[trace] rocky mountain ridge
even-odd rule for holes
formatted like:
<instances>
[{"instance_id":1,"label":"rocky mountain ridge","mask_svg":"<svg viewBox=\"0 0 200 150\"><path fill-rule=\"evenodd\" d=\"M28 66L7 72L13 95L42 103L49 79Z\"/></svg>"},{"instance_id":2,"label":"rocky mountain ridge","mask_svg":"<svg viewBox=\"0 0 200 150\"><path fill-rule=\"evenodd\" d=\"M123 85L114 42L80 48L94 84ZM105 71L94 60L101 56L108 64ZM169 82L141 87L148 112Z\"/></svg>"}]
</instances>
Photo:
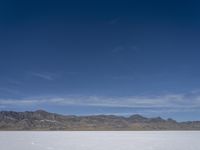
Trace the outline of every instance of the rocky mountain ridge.
<instances>
[{"instance_id":1,"label":"rocky mountain ridge","mask_svg":"<svg viewBox=\"0 0 200 150\"><path fill-rule=\"evenodd\" d=\"M178 122L172 119L165 120L160 117L152 118L147 118L137 114L129 117L118 116L112 115L103 115L85 116L63 115L58 114L54 113L50 113L43 110L38 110L33 112L29 111L24 112L4 111L0 111L0 130L63 130L70 131L79 130L77 131L84 130L82 131L89 130L93 131L106 130L110 131L115 130L133 131L136 130L200 130L200 121L196 121Z\"/></svg>"}]
</instances>

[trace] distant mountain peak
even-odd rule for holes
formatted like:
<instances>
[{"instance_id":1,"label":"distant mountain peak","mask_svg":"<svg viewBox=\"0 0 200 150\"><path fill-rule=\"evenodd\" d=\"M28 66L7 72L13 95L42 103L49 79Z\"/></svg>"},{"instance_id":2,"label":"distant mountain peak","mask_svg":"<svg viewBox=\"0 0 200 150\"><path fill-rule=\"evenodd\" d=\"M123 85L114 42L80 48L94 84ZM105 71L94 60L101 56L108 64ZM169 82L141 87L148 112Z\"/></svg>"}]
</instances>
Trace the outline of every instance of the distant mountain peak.
<instances>
[{"instance_id":1,"label":"distant mountain peak","mask_svg":"<svg viewBox=\"0 0 200 150\"><path fill-rule=\"evenodd\" d=\"M46 116L51 115L52 115L54 114L41 109L37 110L32 113L34 113L42 115L48 115Z\"/></svg>"},{"instance_id":2,"label":"distant mountain peak","mask_svg":"<svg viewBox=\"0 0 200 150\"><path fill-rule=\"evenodd\" d=\"M42 109L39 109L34 112L41 113L50 113Z\"/></svg>"}]
</instances>

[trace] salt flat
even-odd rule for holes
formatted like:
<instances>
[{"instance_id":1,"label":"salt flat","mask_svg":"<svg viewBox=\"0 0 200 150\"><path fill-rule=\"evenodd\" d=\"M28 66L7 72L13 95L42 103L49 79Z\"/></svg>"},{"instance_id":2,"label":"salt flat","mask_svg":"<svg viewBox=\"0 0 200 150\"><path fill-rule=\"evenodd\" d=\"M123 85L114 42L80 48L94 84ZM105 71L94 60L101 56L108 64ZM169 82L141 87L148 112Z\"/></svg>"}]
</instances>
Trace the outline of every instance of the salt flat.
<instances>
[{"instance_id":1,"label":"salt flat","mask_svg":"<svg viewBox=\"0 0 200 150\"><path fill-rule=\"evenodd\" d=\"M26 131L4 131L0 133L0 149L3 150L200 150L200 132L196 131L134 131L94 131L96 132L90 131L74 131L70 132L58 131L59 132L52 131L48 132Z\"/></svg>"}]
</instances>

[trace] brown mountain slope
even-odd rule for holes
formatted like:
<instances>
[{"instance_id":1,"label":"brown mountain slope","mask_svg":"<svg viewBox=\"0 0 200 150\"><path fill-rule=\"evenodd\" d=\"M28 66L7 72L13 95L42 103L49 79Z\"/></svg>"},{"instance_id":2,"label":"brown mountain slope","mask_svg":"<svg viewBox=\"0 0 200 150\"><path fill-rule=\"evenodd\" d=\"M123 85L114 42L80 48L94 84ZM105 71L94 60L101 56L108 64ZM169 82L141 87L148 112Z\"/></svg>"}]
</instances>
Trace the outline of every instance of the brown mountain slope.
<instances>
[{"instance_id":1,"label":"brown mountain slope","mask_svg":"<svg viewBox=\"0 0 200 150\"><path fill-rule=\"evenodd\" d=\"M133 115L129 117L116 116L112 115L107 115L85 116L71 116L73 115L66 116L48 112L41 110L36 111L32 112L27 111L25 112L1 111L0 114L0 130L95 130L151 130L200 130L200 121L186 122L177 122L171 119L165 120L159 117L155 118L148 118L138 115Z\"/></svg>"}]
</instances>

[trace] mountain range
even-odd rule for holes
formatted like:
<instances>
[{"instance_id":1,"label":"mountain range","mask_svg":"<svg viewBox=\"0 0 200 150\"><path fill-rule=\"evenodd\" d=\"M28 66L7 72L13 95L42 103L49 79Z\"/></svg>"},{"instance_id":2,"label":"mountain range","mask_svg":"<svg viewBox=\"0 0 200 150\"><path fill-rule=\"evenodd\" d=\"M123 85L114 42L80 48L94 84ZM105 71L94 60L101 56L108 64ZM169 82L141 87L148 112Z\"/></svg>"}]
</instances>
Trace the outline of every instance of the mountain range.
<instances>
[{"instance_id":1,"label":"mountain range","mask_svg":"<svg viewBox=\"0 0 200 150\"><path fill-rule=\"evenodd\" d=\"M67 115L63 115L52 113L42 110L38 110L36 111L15 112L13 111L0 111L0 130L37 130L41 131L42 130L47 131L51 130L72 131L87 131L85 130L94 131L99 131L104 130L111 131L115 130L119 131L122 130L126 131L149 130L200 130L200 121L194 121L178 122L172 119L164 119L160 117L150 118L144 117L138 114L129 116L129 117L110 115L103 115L81 116Z\"/></svg>"}]
</instances>

